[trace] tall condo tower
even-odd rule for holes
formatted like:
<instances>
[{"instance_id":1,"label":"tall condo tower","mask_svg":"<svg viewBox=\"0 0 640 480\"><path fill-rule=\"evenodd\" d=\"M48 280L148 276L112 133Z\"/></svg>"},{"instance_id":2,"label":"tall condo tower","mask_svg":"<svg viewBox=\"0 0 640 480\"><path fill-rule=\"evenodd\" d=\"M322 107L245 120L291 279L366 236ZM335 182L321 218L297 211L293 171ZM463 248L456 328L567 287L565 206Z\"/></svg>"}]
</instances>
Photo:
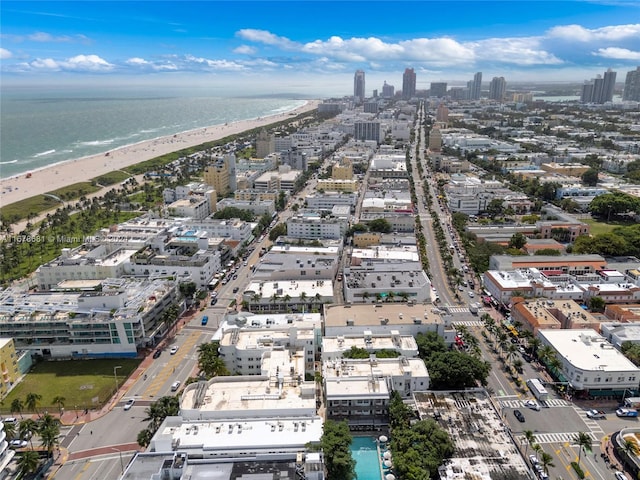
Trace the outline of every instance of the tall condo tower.
<instances>
[{"instance_id":1,"label":"tall condo tower","mask_svg":"<svg viewBox=\"0 0 640 480\"><path fill-rule=\"evenodd\" d=\"M586 103L604 104L604 103L612 101L615 85L616 77L616 73L609 68L604 74L604 78L599 75L594 79L585 82L582 88L581 97L581 102Z\"/></svg>"},{"instance_id":2,"label":"tall condo tower","mask_svg":"<svg viewBox=\"0 0 640 480\"><path fill-rule=\"evenodd\" d=\"M403 75L403 82L402 95L403 99L410 99L415 97L416 91L416 75L413 68L406 68Z\"/></svg>"},{"instance_id":3,"label":"tall condo tower","mask_svg":"<svg viewBox=\"0 0 640 480\"><path fill-rule=\"evenodd\" d=\"M470 94L470 100L477 100L481 98L482 73L483 72L477 72L474 77L471 83Z\"/></svg>"},{"instance_id":4,"label":"tall condo tower","mask_svg":"<svg viewBox=\"0 0 640 480\"><path fill-rule=\"evenodd\" d=\"M495 100L502 101L505 95L506 89L506 82L504 77L494 77L490 83L489 90L489 98Z\"/></svg>"},{"instance_id":5,"label":"tall condo tower","mask_svg":"<svg viewBox=\"0 0 640 480\"><path fill-rule=\"evenodd\" d=\"M627 72L623 96L623 100L630 101L640 101L640 66L635 70Z\"/></svg>"},{"instance_id":6,"label":"tall condo tower","mask_svg":"<svg viewBox=\"0 0 640 480\"><path fill-rule=\"evenodd\" d=\"M356 70L354 77L354 101L359 104L364 103L365 93L365 72L362 70Z\"/></svg>"}]
</instances>

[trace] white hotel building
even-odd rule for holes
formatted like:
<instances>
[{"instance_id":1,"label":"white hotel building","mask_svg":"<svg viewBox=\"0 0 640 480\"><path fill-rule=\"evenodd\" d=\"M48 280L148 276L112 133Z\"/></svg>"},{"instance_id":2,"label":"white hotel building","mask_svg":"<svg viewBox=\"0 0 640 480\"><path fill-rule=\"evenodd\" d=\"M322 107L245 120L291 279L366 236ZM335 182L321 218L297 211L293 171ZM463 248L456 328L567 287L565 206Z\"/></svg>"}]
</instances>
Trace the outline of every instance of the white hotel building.
<instances>
[{"instance_id":1,"label":"white hotel building","mask_svg":"<svg viewBox=\"0 0 640 480\"><path fill-rule=\"evenodd\" d=\"M633 396L637 393L640 380L640 370L617 349L593 329L574 329L568 330L544 329L538 331L538 337L541 341L542 346L548 345L555 351L558 359L561 363L561 380L566 379L571 390L589 396L623 396L625 391Z\"/></svg>"}]
</instances>

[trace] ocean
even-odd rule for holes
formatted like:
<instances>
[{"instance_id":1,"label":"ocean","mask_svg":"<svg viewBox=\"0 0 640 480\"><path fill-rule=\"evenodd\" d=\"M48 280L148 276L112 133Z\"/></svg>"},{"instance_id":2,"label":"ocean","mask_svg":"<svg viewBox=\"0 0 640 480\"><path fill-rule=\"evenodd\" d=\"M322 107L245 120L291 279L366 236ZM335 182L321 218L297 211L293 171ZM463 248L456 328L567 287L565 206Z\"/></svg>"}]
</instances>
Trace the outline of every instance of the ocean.
<instances>
[{"instance_id":1,"label":"ocean","mask_svg":"<svg viewBox=\"0 0 640 480\"><path fill-rule=\"evenodd\" d=\"M129 144L199 128L276 114L292 110L305 103L301 98L271 97L225 97L210 95L206 92L182 89L146 90L106 89L39 89L38 88L2 88L0 99L0 176L4 178L65 161L101 153Z\"/></svg>"}]
</instances>

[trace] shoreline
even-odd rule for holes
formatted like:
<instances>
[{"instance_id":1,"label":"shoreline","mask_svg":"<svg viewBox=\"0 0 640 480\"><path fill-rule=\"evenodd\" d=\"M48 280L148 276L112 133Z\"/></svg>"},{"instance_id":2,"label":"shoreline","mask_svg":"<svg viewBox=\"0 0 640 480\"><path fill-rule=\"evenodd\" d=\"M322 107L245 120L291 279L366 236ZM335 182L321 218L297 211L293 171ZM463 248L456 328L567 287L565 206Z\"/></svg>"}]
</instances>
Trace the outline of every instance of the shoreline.
<instances>
[{"instance_id":1,"label":"shoreline","mask_svg":"<svg viewBox=\"0 0 640 480\"><path fill-rule=\"evenodd\" d=\"M209 142L216 141L228 136L237 134L283 120L315 109L321 100L306 100L304 104L293 109L267 116L202 127L121 146L92 155L58 162L9 177L0 179L0 207L77 183L87 181L110 172L119 170L163 155Z\"/></svg>"}]
</instances>

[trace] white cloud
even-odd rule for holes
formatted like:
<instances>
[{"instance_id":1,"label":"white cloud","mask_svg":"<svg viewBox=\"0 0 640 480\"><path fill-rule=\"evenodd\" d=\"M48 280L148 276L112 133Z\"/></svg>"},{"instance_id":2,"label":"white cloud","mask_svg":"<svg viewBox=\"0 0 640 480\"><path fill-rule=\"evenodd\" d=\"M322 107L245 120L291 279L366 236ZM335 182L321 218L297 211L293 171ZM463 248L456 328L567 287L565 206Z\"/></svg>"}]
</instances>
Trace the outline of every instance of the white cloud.
<instances>
[{"instance_id":1,"label":"white cloud","mask_svg":"<svg viewBox=\"0 0 640 480\"><path fill-rule=\"evenodd\" d=\"M68 35L61 35L57 36L46 32L36 32L26 35L2 34L1 37L14 42L24 42L26 41L42 43L73 43L77 42L82 43L91 43L89 38L82 34L78 34L70 36Z\"/></svg>"},{"instance_id":2,"label":"white cloud","mask_svg":"<svg viewBox=\"0 0 640 480\"><path fill-rule=\"evenodd\" d=\"M0 48L0 59L8 59L12 57L12 53L8 50L3 48Z\"/></svg>"},{"instance_id":3,"label":"white cloud","mask_svg":"<svg viewBox=\"0 0 640 480\"><path fill-rule=\"evenodd\" d=\"M133 57L126 60L125 63L131 65L147 65L151 62L149 62L142 58L137 57Z\"/></svg>"},{"instance_id":4,"label":"white cloud","mask_svg":"<svg viewBox=\"0 0 640 480\"><path fill-rule=\"evenodd\" d=\"M205 66L212 70L232 71L236 71L243 70L245 67L240 63L223 59L215 60L205 58L201 57L196 57L192 55L186 55L185 59L188 64L193 64L201 66Z\"/></svg>"},{"instance_id":5,"label":"white cloud","mask_svg":"<svg viewBox=\"0 0 640 480\"><path fill-rule=\"evenodd\" d=\"M246 45L241 45L233 50L233 53L239 54L252 55L256 53L257 49L253 47Z\"/></svg>"},{"instance_id":6,"label":"white cloud","mask_svg":"<svg viewBox=\"0 0 640 480\"><path fill-rule=\"evenodd\" d=\"M440 67L469 65L481 60L519 65L550 65L564 63L558 57L541 46L540 39L536 37L516 38L492 38L475 42L461 42L449 37L433 38L420 38L391 42L375 37L362 38L356 37L345 39L335 35L325 40L318 39L304 44L299 44L288 39L263 30L240 30L237 35L243 39L326 58L341 62L357 62L380 66L384 62L403 62L422 63L430 66Z\"/></svg>"},{"instance_id":7,"label":"white cloud","mask_svg":"<svg viewBox=\"0 0 640 480\"><path fill-rule=\"evenodd\" d=\"M284 49L291 50L297 50L301 44L294 42L287 38L278 36L266 30L250 29L241 29L236 34L237 36L246 40L261 43L268 45L277 46Z\"/></svg>"},{"instance_id":8,"label":"white cloud","mask_svg":"<svg viewBox=\"0 0 640 480\"><path fill-rule=\"evenodd\" d=\"M608 41L609 42L630 39L632 40L640 38L640 24L632 24L608 26L592 29L588 29L576 24L553 27L547 32L547 36L554 38L560 38L569 41L576 42Z\"/></svg>"},{"instance_id":9,"label":"white cloud","mask_svg":"<svg viewBox=\"0 0 640 480\"><path fill-rule=\"evenodd\" d=\"M593 54L599 56L606 58L622 60L628 60L633 61L640 60L640 51L634 51L624 48L609 47L607 48L600 48Z\"/></svg>"},{"instance_id":10,"label":"white cloud","mask_svg":"<svg viewBox=\"0 0 640 480\"><path fill-rule=\"evenodd\" d=\"M112 70L115 66L96 55L79 55L60 61L49 58L42 59L38 58L21 66L26 67L30 70L65 71L90 72L103 72Z\"/></svg>"}]
</instances>

